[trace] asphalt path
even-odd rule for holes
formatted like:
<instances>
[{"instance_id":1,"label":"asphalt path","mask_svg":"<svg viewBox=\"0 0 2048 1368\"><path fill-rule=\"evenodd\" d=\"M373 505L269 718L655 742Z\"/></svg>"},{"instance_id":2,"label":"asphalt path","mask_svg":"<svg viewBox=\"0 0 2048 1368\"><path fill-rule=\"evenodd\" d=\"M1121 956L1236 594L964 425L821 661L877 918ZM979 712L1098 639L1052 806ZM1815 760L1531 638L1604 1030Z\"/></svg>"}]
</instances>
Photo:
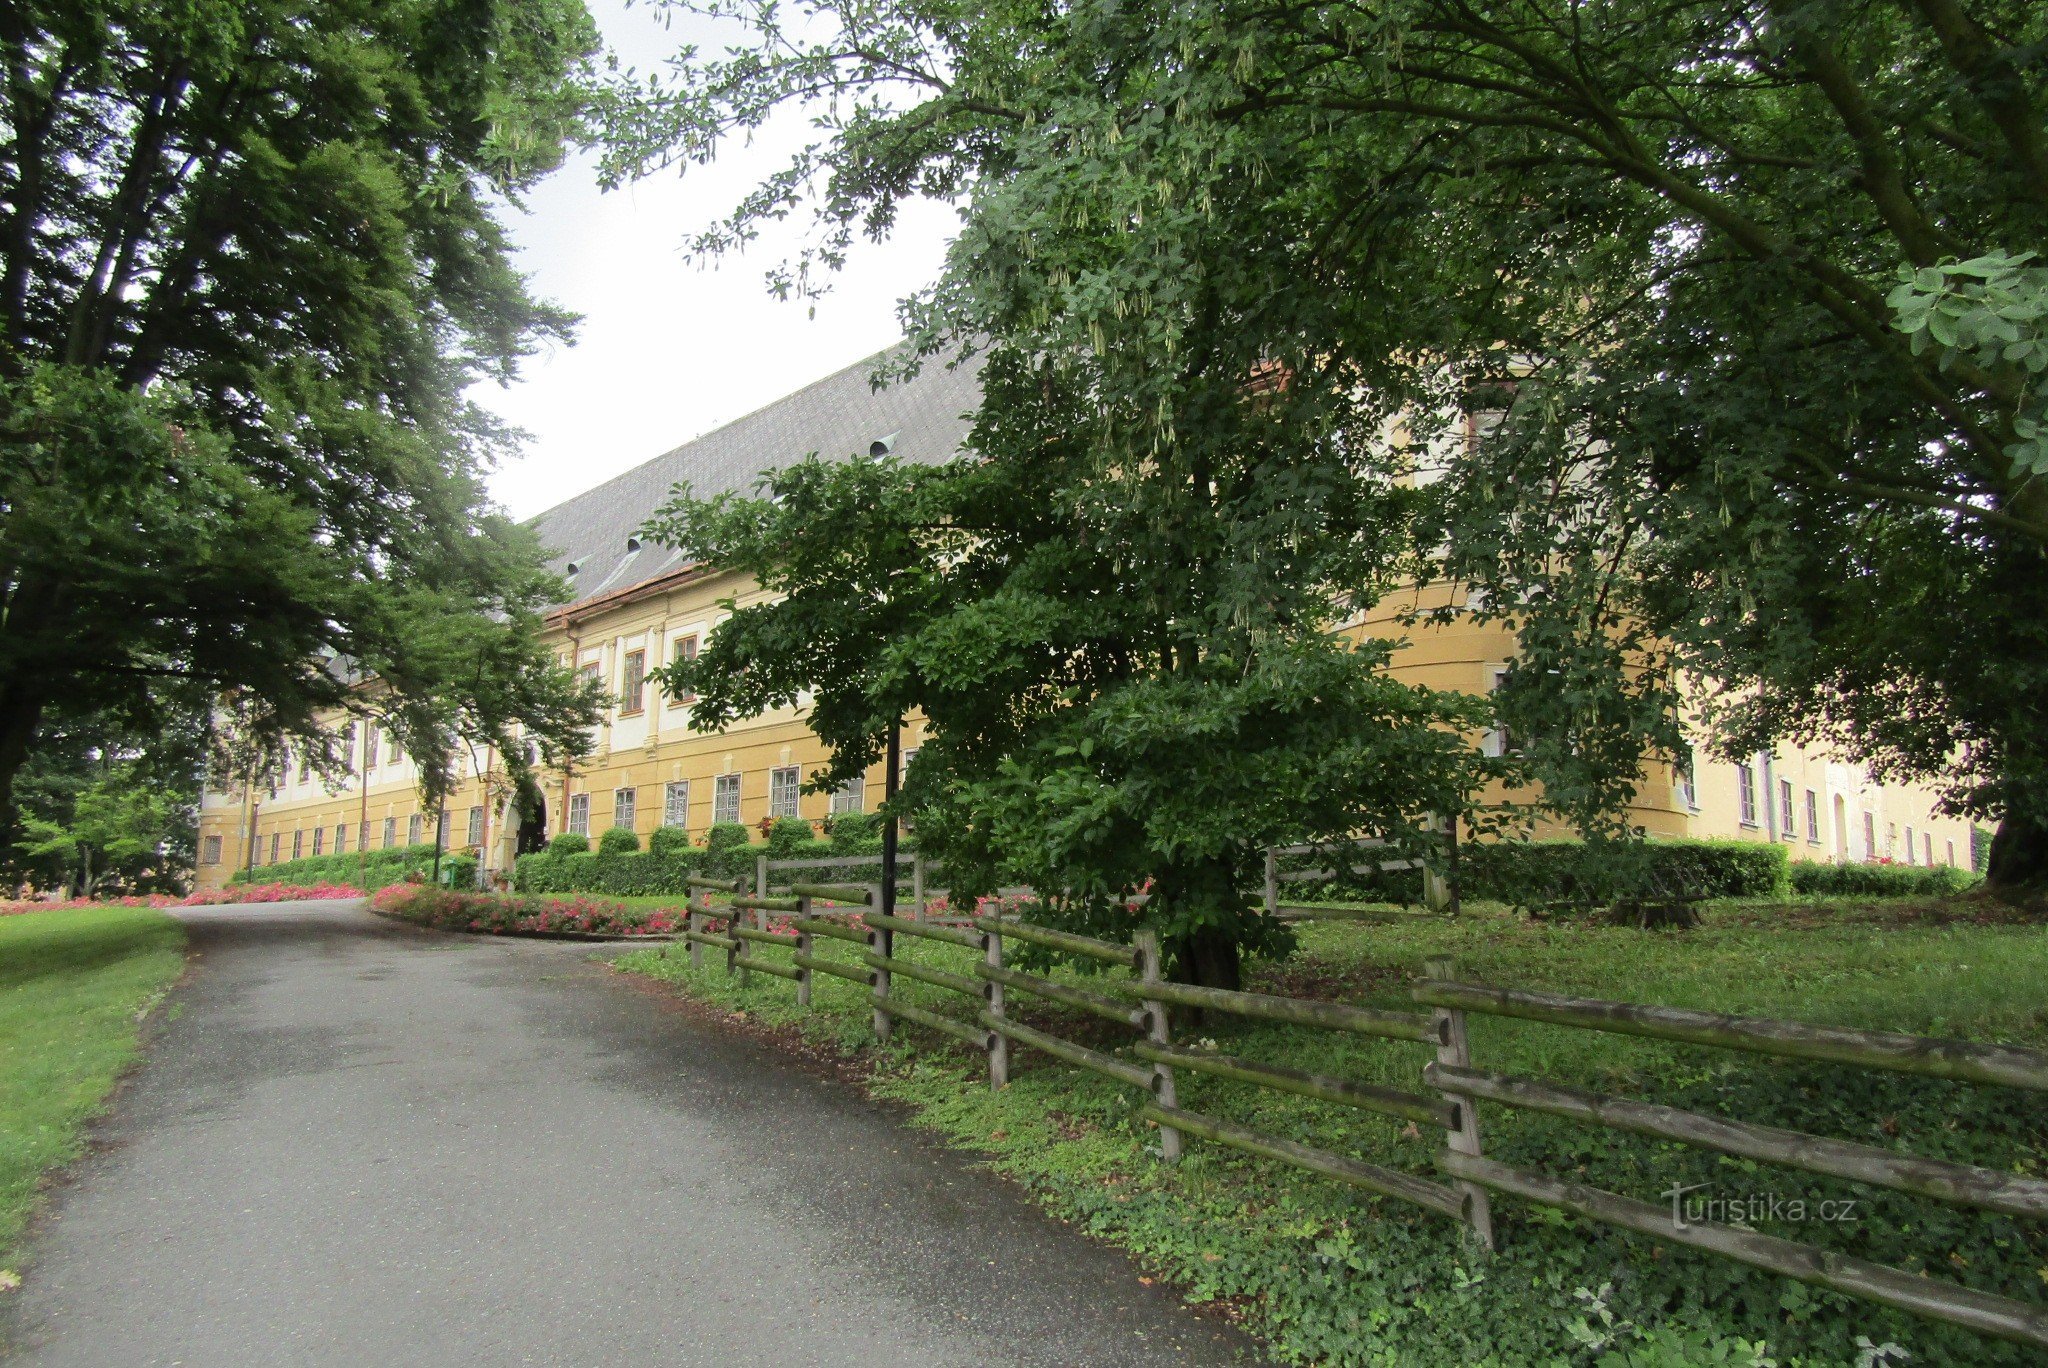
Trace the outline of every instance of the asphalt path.
<instances>
[{"instance_id":1,"label":"asphalt path","mask_svg":"<svg viewBox=\"0 0 2048 1368\"><path fill-rule=\"evenodd\" d=\"M588 945L447 936L389 923L348 902L186 909L194 960L89 1157L63 1186L32 1244L23 1287L0 1302L0 1328L16 1362L43 1365L623 1365L1209 1365L1249 1361L1248 1341L1142 1282L1129 1260L1046 1218L1013 1190L846 1086L803 1069L773 1049L699 1022L594 962Z\"/></svg>"}]
</instances>

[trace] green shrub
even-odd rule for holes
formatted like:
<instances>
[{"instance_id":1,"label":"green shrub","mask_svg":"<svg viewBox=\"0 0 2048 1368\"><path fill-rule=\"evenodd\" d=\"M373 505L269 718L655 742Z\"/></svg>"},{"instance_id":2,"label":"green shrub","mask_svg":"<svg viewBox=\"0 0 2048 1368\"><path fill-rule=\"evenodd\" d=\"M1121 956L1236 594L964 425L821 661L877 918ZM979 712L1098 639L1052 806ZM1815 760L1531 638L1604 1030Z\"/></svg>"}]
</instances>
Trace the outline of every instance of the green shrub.
<instances>
[{"instance_id":1,"label":"green shrub","mask_svg":"<svg viewBox=\"0 0 2048 1368\"><path fill-rule=\"evenodd\" d=\"M743 823L721 822L710 826L706 838L706 849L714 853L750 844L752 840L752 830Z\"/></svg>"},{"instance_id":2,"label":"green shrub","mask_svg":"<svg viewBox=\"0 0 2048 1368\"><path fill-rule=\"evenodd\" d=\"M418 845L319 855L236 870L227 881L232 884L271 883L310 885L326 882L362 887L369 891L405 881L412 874L424 875L431 867L434 854L433 844L423 843Z\"/></svg>"},{"instance_id":3,"label":"green shrub","mask_svg":"<svg viewBox=\"0 0 2048 1368\"><path fill-rule=\"evenodd\" d=\"M684 828L663 826L651 833L647 845L649 852L659 856L687 855L693 850L688 833Z\"/></svg>"},{"instance_id":4,"label":"green shrub","mask_svg":"<svg viewBox=\"0 0 2048 1368\"><path fill-rule=\"evenodd\" d=\"M1977 875L1945 866L1921 867L1886 864L1845 864L1797 863L1790 868L1791 889L1802 894L1830 896L1891 897L1940 896L1962 891L1978 882Z\"/></svg>"},{"instance_id":5,"label":"green shrub","mask_svg":"<svg viewBox=\"0 0 2048 1368\"><path fill-rule=\"evenodd\" d=\"M472 889L476 886L478 860L472 856L444 854L440 866L440 883L447 887L458 889Z\"/></svg>"},{"instance_id":6,"label":"green shrub","mask_svg":"<svg viewBox=\"0 0 2048 1368\"><path fill-rule=\"evenodd\" d=\"M552 839L548 846L548 854L555 856L563 856L586 853L591 849L587 835L575 832L563 832Z\"/></svg>"},{"instance_id":7,"label":"green shrub","mask_svg":"<svg viewBox=\"0 0 2048 1368\"><path fill-rule=\"evenodd\" d=\"M771 859L804 858L811 853L810 848L816 841L811 823L799 817L786 817L775 820L767 836L767 852Z\"/></svg>"},{"instance_id":8,"label":"green shrub","mask_svg":"<svg viewBox=\"0 0 2048 1368\"><path fill-rule=\"evenodd\" d=\"M1645 889L1652 895L1722 898L1760 898L1781 895L1787 887L1787 858L1782 844L1732 841L1651 841L1639 845L1605 846L1572 841L1500 841L1467 843L1460 851L1459 883L1461 896L1496 900L1524 908L1557 904L1597 906L1613 902L1618 890Z\"/></svg>"},{"instance_id":9,"label":"green shrub","mask_svg":"<svg viewBox=\"0 0 2048 1368\"><path fill-rule=\"evenodd\" d=\"M832 855L862 855L880 853L882 839L882 819L879 813L857 812L834 813L827 821L827 830Z\"/></svg>"},{"instance_id":10,"label":"green shrub","mask_svg":"<svg viewBox=\"0 0 2048 1368\"><path fill-rule=\"evenodd\" d=\"M688 896L687 877L703 868L704 853L688 849L678 854L598 852L557 857L550 854L532 854L520 858L515 865L516 886L521 893L592 893L613 896L673 896L680 900Z\"/></svg>"},{"instance_id":11,"label":"green shrub","mask_svg":"<svg viewBox=\"0 0 2048 1368\"><path fill-rule=\"evenodd\" d=\"M636 833L632 829L619 826L614 826L604 831L600 837L598 845L599 851L604 854L620 854L635 853L641 850L641 843Z\"/></svg>"}]
</instances>

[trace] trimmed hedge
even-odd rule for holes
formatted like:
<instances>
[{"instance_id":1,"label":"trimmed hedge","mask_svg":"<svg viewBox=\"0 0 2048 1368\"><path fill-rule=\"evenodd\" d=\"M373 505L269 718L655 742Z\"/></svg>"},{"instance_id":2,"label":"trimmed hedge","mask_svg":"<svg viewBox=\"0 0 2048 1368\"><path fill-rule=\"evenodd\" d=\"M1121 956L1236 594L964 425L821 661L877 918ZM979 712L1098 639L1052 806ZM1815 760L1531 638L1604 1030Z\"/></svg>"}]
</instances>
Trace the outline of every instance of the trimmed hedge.
<instances>
[{"instance_id":1,"label":"trimmed hedge","mask_svg":"<svg viewBox=\"0 0 2048 1368\"><path fill-rule=\"evenodd\" d=\"M1523 908L1570 904L1599 907L1612 901L1617 884L1625 881L1606 850L1573 840L1523 841L1464 842L1459 849L1458 881L1461 898L1496 901ZM1651 889L1716 898L1762 898L1782 895L1788 887L1786 850L1782 845L1733 841L1647 841L1638 849L1644 862L1638 877ZM1420 871L1397 870L1337 879L1324 884L1283 885L1283 896L1335 896L1410 904L1422 901Z\"/></svg>"},{"instance_id":2,"label":"trimmed hedge","mask_svg":"<svg viewBox=\"0 0 2048 1368\"><path fill-rule=\"evenodd\" d=\"M321 855L239 869L230 874L228 884L273 884L312 885L323 883L346 884L371 890L407 881L409 874L426 877L432 866L435 848L430 842L415 845L373 850L366 855L360 852Z\"/></svg>"},{"instance_id":3,"label":"trimmed hedge","mask_svg":"<svg viewBox=\"0 0 2048 1368\"><path fill-rule=\"evenodd\" d=\"M1946 866L1922 867L1887 864L1843 864L1800 863L1791 867L1791 887L1798 894L1890 898L1894 897L1938 896L1956 893L1975 885L1982 876Z\"/></svg>"},{"instance_id":4,"label":"trimmed hedge","mask_svg":"<svg viewBox=\"0 0 2048 1368\"><path fill-rule=\"evenodd\" d=\"M575 832L564 832L555 836L547 845L547 853L558 856L588 853L590 849L590 843L586 834Z\"/></svg>"},{"instance_id":5,"label":"trimmed hedge","mask_svg":"<svg viewBox=\"0 0 2048 1368\"><path fill-rule=\"evenodd\" d=\"M641 848L641 843L636 833L630 827L614 826L601 833L598 844L598 851L603 854L617 854L638 853Z\"/></svg>"}]
</instances>

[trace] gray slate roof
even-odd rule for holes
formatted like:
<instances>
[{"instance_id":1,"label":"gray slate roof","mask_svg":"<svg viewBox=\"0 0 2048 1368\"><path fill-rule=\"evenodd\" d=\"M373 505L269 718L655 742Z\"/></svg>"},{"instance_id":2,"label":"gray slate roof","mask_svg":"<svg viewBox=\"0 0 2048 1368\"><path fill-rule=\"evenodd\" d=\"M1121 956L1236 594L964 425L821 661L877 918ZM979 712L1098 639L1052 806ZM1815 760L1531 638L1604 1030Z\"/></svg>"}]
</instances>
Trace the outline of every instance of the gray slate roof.
<instances>
[{"instance_id":1,"label":"gray slate roof","mask_svg":"<svg viewBox=\"0 0 2048 1368\"><path fill-rule=\"evenodd\" d=\"M875 441L886 440L894 457L918 464L942 464L959 452L980 399L978 359L951 368L934 359L914 379L874 391L869 379L888 352L857 363L630 470L535 517L534 525L552 557L550 566L570 580L572 603L631 587L686 563L685 553L650 542L631 552L627 543L679 482L687 480L696 494L707 497L729 490L750 491L764 472L799 462L814 453L830 459L867 455Z\"/></svg>"}]
</instances>

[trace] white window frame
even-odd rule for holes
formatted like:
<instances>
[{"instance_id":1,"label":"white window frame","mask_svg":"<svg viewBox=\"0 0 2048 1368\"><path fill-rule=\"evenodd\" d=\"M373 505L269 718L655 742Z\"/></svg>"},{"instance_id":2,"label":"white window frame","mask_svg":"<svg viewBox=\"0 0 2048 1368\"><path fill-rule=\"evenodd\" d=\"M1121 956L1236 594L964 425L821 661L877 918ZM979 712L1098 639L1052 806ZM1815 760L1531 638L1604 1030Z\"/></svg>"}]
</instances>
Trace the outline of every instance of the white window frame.
<instances>
[{"instance_id":1,"label":"white window frame","mask_svg":"<svg viewBox=\"0 0 2048 1368\"><path fill-rule=\"evenodd\" d=\"M469 808L467 822L467 839L465 844L474 847L479 847L483 844L484 808L480 805L474 805Z\"/></svg>"},{"instance_id":2,"label":"white window frame","mask_svg":"<svg viewBox=\"0 0 2048 1368\"><path fill-rule=\"evenodd\" d=\"M201 863L208 865L217 865L222 862L223 840L219 834L210 834L203 837Z\"/></svg>"},{"instance_id":3,"label":"white window frame","mask_svg":"<svg viewBox=\"0 0 2048 1368\"><path fill-rule=\"evenodd\" d=\"M1810 788L1805 790L1805 802L1807 833L1807 840L1812 844L1821 844L1821 834L1819 814L1818 794L1816 790Z\"/></svg>"},{"instance_id":4,"label":"white window frame","mask_svg":"<svg viewBox=\"0 0 2048 1368\"><path fill-rule=\"evenodd\" d=\"M663 799L664 803L662 822L664 828L687 829L690 785L688 780L676 780L665 783Z\"/></svg>"},{"instance_id":5,"label":"white window frame","mask_svg":"<svg viewBox=\"0 0 2048 1368\"><path fill-rule=\"evenodd\" d=\"M736 772L716 776L714 781L713 824L738 823L741 819L741 776Z\"/></svg>"},{"instance_id":6,"label":"white window frame","mask_svg":"<svg viewBox=\"0 0 2048 1368\"><path fill-rule=\"evenodd\" d=\"M635 831L637 820L637 786L626 786L614 789L613 826Z\"/></svg>"},{"instance_id":7,"label":"white window frame","mask_svg":"<svg viewBox=\"0 0 2048 1368\"><path fill-rule=\"evenodd\" d=\"M865 775L855 775L843 783L831 794L830 811L834 814L865 811Z\"/></svg>"},{"instance_id":8,"label":"white window frame","mask_svg":"<svg viewBox=\"0 0 2048 1368\"><path fill-rule=\"evenodd\" d=\"M589 836L589 796L587 792L570 795L567 802L566 831Z\"/></svg>"},{"instance_id":9,"label":"white window frame","mask_svg":"<svg viewBox=\"0 0 2048 1368\"><path fill-rule=\"evenodd\" d=\"M397 820L395 816L387 816L383 821L383 848L390 849L395 845L397 837Z\"/></svg>"},{"instance_id":10,"label":"white window frame","mask_svg":"<svg viewBox=\"0 0 2048 1368\"><path fill-rule=\"evenodd\" d=\"M407 827L407 845L414 846L421 844L424 832L424 813L416 812L408 816Z\"/></svg>"},{"instance_id":11,"label":"white window frame","mask_svg":"<svg viewBox=\"0 0 2048 1368\"><path fill-rule=\"evenodd\" d=\"M1738 820L1741 825L1754 828L1759 825L1758 817L1755 767L1752 762L1738 761L1735 766L1738 790Z\"/></svg>"},{"instance_id":12,"label":"white window frame","mask_svg":"<svg viewBox=\"0 0 2048 1368\"><path fill-rule=\"evenodd\" d=\"M800 816L801 775L798 765L774 766L769 773L769 797L768 814L771 819Z\"/></svg>"}]
</instances>

